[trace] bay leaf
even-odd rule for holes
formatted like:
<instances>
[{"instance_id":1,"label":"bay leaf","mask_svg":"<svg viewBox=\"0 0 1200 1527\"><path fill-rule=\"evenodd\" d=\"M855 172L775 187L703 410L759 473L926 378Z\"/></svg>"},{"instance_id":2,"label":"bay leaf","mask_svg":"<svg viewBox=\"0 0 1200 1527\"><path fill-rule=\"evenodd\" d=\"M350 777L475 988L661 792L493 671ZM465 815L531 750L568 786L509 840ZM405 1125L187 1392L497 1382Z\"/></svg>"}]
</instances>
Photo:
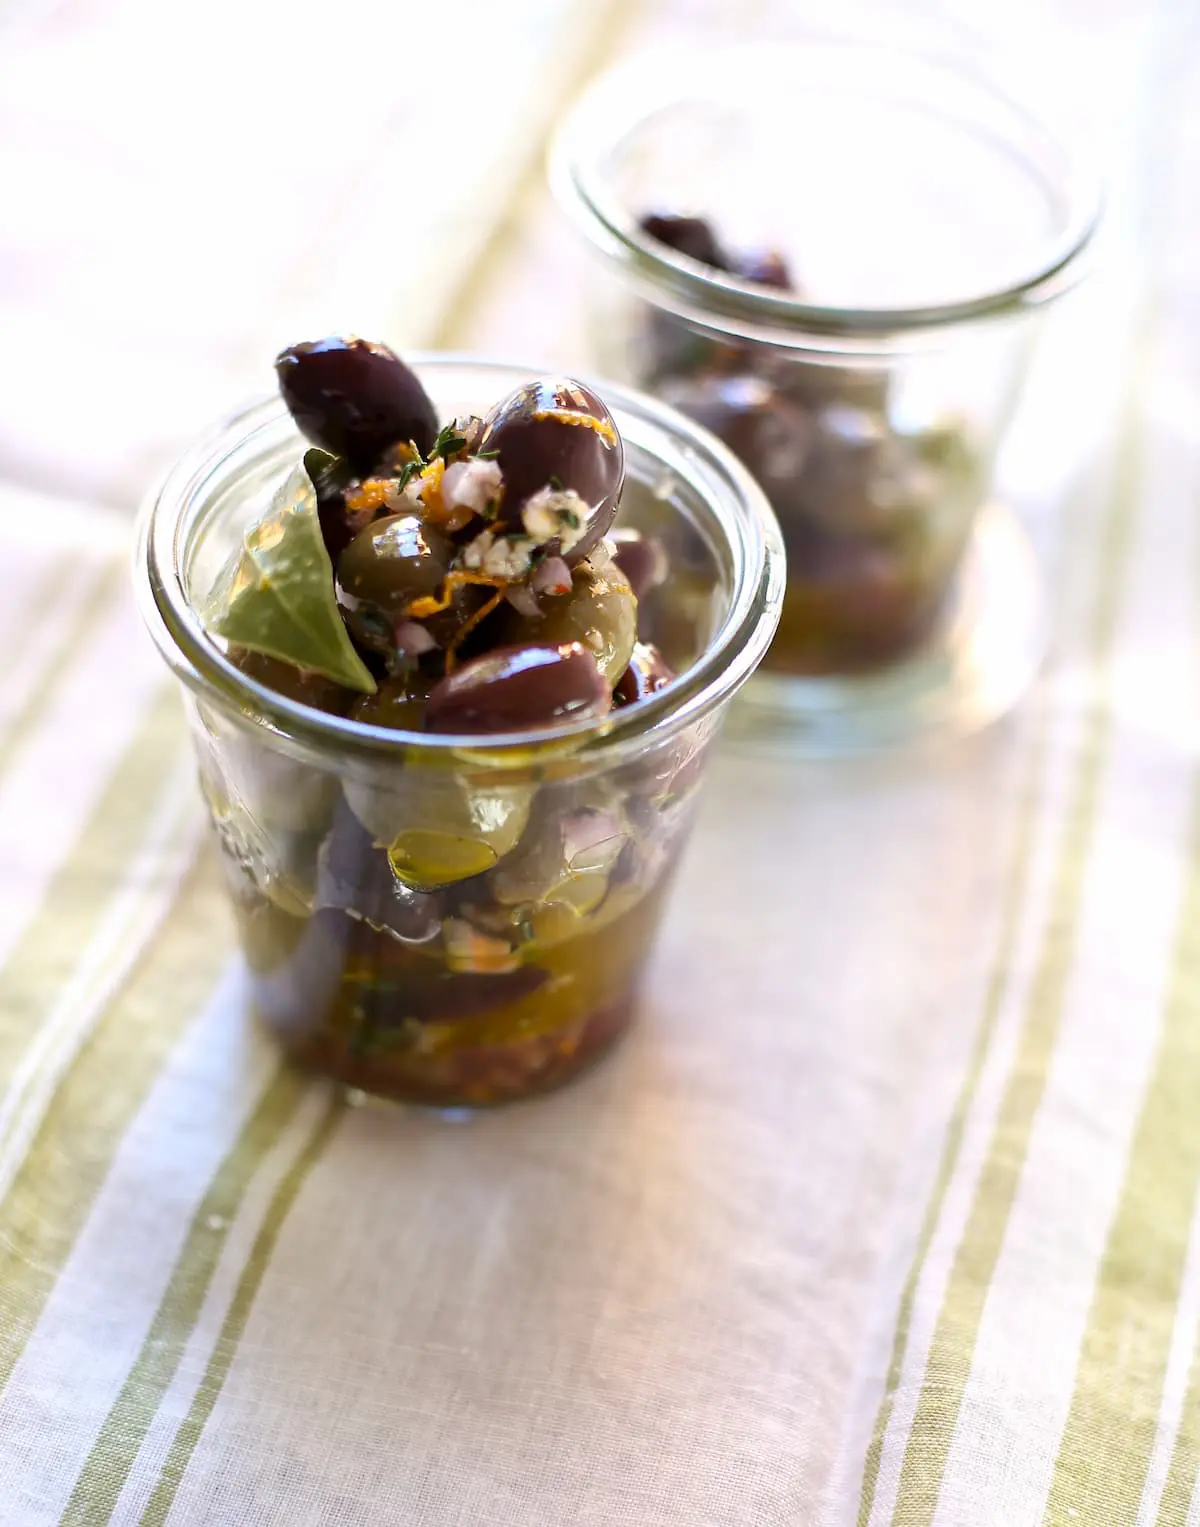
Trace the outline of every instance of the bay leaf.
<instances>
[{"instance_id":1,"label":"bay leaf","mask_svg":"<svg viewBox=\"0 0 1200 1527\"><path fill-rule=\"evenodd\" d=\"M199 616L210 634L322 675L355 690L372 694L378 686L352 644L338 611L333 568L321 534L315 487L303 466L298 466L281 486L265 514L246 529L242 546L218 579Z\"/></svg>"}]
</instances>

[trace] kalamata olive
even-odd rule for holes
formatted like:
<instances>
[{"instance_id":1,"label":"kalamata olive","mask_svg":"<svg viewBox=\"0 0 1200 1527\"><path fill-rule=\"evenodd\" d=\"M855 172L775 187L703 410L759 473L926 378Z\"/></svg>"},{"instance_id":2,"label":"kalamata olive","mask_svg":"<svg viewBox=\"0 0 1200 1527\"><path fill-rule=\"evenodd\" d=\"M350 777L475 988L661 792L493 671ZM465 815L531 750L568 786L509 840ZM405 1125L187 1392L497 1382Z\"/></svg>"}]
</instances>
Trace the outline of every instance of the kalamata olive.
<instances>
[{"instance_id":1,"label":"kalamata olive","mask_svg":"<svg viewBox=\"0 0 1200 1527\"><path fill-rule=\"evenodd\" d=\"M929 470L914 464L879 414L838 403L817 412L804 465L795 487L795 512L816 526L835 534L877 534L906 500L914 483L918 488L922 475L930 482Z\"/></svg>"},{"instance_id":2,"label":"kalamata olive","mask_svg":"<svg viewBox=\"0 0 1200 1527\"><path fill-rule=\"evenodd\" d=\"M438 432L435 409L418 378L387 346L354 338L332 337L289 347L280 353L275 362L282 397L298 428L312 443L347 459L358 469L368 468L388 445L411 440L423 454L428 452Z\"/></svg>"},{"instance_id":3,"label":"kalamata olive","mask_svg":"<svg viewBox=\"0 0 1200 1527\"><path fill-rule=\"evenodd\" d=\"M627 580L635 597L640 600L653 589L665 582L670 570L665 551L659 542L632 528L621 527L613 530L610 534L614 560Z\"/></svg>"},{"instance_id":4,"label":"kalamata olive","mask_svg":"<svg viewBox=\"0 0 1200 1527\"><path fill-rule=\"evenodd\" d=\"M918 543L909 554L868 537L831 534L806 521L785 528L789 567L786 609L772 655L773 666L797 673L852 672L900 657L921 641L937 617L945 584L946 569L928 567Z\"/></svg>"},{"instance_id":5,"label":"kalamata olive","mask_svg":"<svg viewBox=\"0 0 1200 1527\"><path fill-rule=\"evenodd\" d=\"M879 365L857 367L800 362L791 357L774 357L769 360L762 374L781 394L805 409L817 411L832 405L843 404L886 415L890 388L890 373Z\"/></svg>"},{"instance_id":6,"label":"kalamata olive","mask_svg":"<svg viewBox=\"0 0 1200 1527\"><path fill-rule=\"evenodd\" d=\"M365 646L386 650L396 650L395 628L413 600L437 594L444 580L455 551L451 542L415 515L403 514L376 519L360 532L345 550L337 563L338 597L353 635Z\"/></svg>"},{"instance_id":7,"label":"kalamata olive","mask_svg":"<svg viewBox=\"0 0 1200 1527\"><path fill-rule=\"evenodd\" d=\"M227 654L230 661L238 670L266 687L297 702L331 714L345 715L355 697L354 692L320 674L300 669L291 664L259 652L231 645Z\"/></svg>"},{"instance_id":8,"label":"kalamata olive","mask_svg":"<svg viewBox=\"0 0 1200 1527\"><path fill-rule=\"evenodd\" d=\"M613 522L624 481L624 448L607 406L593 391L571 379L544 379L517 389L487 413L479 452L494 453L504 480L501 522L512 529L522 524L522 510L532 496L545 489L569 490L581 499L587 511L586 522L570 540L562 538L563 554L570 563L578 562L604 537Z\"/></svg>"},{"instance_id":9,"label":"kalamata olive","mask_svg":"<svg viewBox=\"0 0 1200 1527\"><path fill-rule=\"evenodd\" d=\"M785 512L807 457L813 429L809 414L758 377L750 375L706 376L692 380L681 379L663 387L662 397L718 436L742 460L780 511Z\"/></svg>"},{"instance_id":10,"label":"kalamata olive","mask_svg":"<svg viewBox=\"0 0 1200 1527\"><path fill-rule=\"evenodd\" d=\"M664 688L675 676L672 670L656 647L651 643L637 642L628 666L614 689L614 704L620 707L631 705Z\"/></svg>"},{"instance_id":11,"label":"kalamata olive","mask_svg":"<svg viewBox=\"0 0 1200 1527\"><path fill-rule=\"evenodd\" d=\"M349 462L318 447L312 447L304 453L304 467L316 490L319 523L326 549L334 566L341 553L371 516L358 516L346 504L346 493L355 481Z\"/></svg>"},{"instance_id":12,"label":"kalamata olive","mask_svg":"<svg viewBox=\"0 0 1200 1527\"><path fill-rule=\"evenodd\" d=\"M649 237L690 258L718 270L730 270L729 258L722 249L710 224L703 217L664 213L651 213L641 217L640 227Z\"/></svg>"},{"instance_id":13,"label":"kalamata olive","mask_svg":"<svg viewBox=\"0 0 1200 1527\"><path fill-rule=\"evenodd\" d=\"M591 652L577 641L561 645L533 644L500 647L471 660L433 686L426 707L426 724L429 731L445 733L483 734L548 726L565 721L601 717L610 706L610 689Z\"/></svg>"},{"instance_id":14,"label":"kalamata olive","mask_svg":"<svg viewBox=\"0 0 1200 1527\"><path fill-rule=\"evenodd\" d=\"M732 273L749 282L785 291L795 291L796 286L785 258L778 250L768 248L739 251L732 261Z\"/></svg>"}]
</instances>

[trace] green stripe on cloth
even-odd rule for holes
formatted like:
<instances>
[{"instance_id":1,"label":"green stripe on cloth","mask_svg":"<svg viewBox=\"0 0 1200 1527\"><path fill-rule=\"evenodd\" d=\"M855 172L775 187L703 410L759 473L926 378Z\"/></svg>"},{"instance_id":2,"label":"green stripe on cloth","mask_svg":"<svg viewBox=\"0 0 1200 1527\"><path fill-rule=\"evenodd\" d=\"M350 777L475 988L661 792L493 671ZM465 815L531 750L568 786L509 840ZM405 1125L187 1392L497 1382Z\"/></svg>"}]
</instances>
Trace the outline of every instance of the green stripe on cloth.
<instances>
[{"instance_id":1,"label":"green stripe on cloth","mask_svg":"<svg viewBox=\"0 0 1200 1527\"><path fill-rule=\"evenodd\" d=\"M152 812L149 807L182 761L188 742L182 725L177 688L173 683L159 687L77 838L46 891L39 909L0 971L0 990L3 994L3 1020L0 1024L0 1087L9 1084L42 1018L63 987L104 920L111 898L116 891L117 869L133 857Z\"/></svg>"},{"instance_id":2,"label":"green stripe on cloth","mask_svg":"<svg viewBox=\"0 0 1200 1527\"><path fill-rule=\"evenodd\" d=\"M161 923L114 1000L108 1006L56 1090L32 1144L0 1209L0 1285L5 1291L5 1319L0 1330L0 1390L10 1379L110 1170L114 1156L180 1035L210 996L221 962L214 952L214 927L224 923L224 894L213 853L205 852L195 861L167 918Z\"/></svg>"},{"instance_id":3,"label":"green stripe on cloth","mask_svg":"<svg viewBox=\"0 0 1200 1527\"><path fill-rule=\"evenodd\" d=\"M1156 1527L1185 1527L1200 1474L1200 1338L1193 1353L1179 1427L1156 1520Z\"/></svg>"},{"instance_id":4,"label":"green stripe on cloth","mask_svg":"<svg viewBox=\"0 0 1200 1527\"><path fill-rule=\"evenodd\" d=\"M141 1521L141 1527L162 1527L171 1513L176 1494L198 1442L219 1397L234 1360L252 1307L283 1226L308 1176L326 1148L347 1105L340 1094L333 1098L305 1147L283 1179L271 1203L230 1306L207 1367L186 1417L180 1426Z\"/></svg>"},{"instance_id":5,"label":"green stripe on cloth","mask_svg":"<svg viewBox=\"0 0 1200 1527\"><path fill-rule=\"evenodd\" d=\"M1099 813L1099 803L1113 729L1109 685L1118 614L1138 505L1141 438L1131 397L1101 547L1097 591L1088 645L1096 688L1075 767L1060 852L1053 879L1050 910L1033 977L1019 1048L1000 1103L999 1113L943 1299L903 1460L894 1521L906 1527L930 1527L937 1509L945 1471L973 1361L982 1314L1002 1246L1061 1023L1070 968L1074 959L1082 897Z\"/></svg>"},{"instance_id":6,"label":"green stripe on cloth","mask_svg":"<svg viewBox=\"0 0 1200 1527\"><path fill-rule=\"evenodd\" d=\"M4 774L26 739L33 735L72 670L68 660L72 654L82 651L99 619L112 605L119 591L124 592L126 575L124 567L108 567L99 574L71 618L64 623L59 637L50 649L42 655L39 671L46 676L33 687L25 702L9 720L0 733L0 778Z\"/></svg>"},{"instance_id":7,"label":"green stripe on cloth","mask_svg":"<svg viewBox=\"0 0 1200 1527\"><path fill-rule=\"evenodd\" d=\"M902 1293L887 1379L866 1459L857 1519L859 1527L867 1527L874 1504L883 1449L907 1350L916 1295L950 1183L959 1160L967 1115L974 1099L993 1038L1015 948L1020 918L1028 887L1035 827L1040 811L1048 726L1044 706L1037 719L1037 732L1030 754L1017 813L1012 845L1004 877L1003 907L997 944L986 988L982 1017L955 1108L949 1124L933 1192L919 1235L915 1256Z\"/></svg>"},{"instance_id":8,"label":"green stripe on cloth","mask_svg":"<svg viewBox=\"0 0 1200 1527\"><path fill-rule=\"evenodd\" d=\"M286 1066L277 1072L218 1168L195 1213L166 1288L140 1350L82 1468L61 1520L79 1527L109 1519L198 1322L203 1304L232 1226L240 1212L248 1190L266 1159L293 1121L311 1083L299 1073ZM273 1202L251 1257L251 1266L276 1207ZM275 1199L285 1195L290 1172Z\"/></svg>"},{"instance_id":9,"label":"green stripe on cloth","mask_svg":"<svg viewBox=\"0 0 1200 1527\"><path fill-rule=\"evenodd\" d=\"M1137 1518L1155 1439L1200 1173L1200 907L1200 779L1193 802L1190 863L1165 1006L1161 1041L1136 1130L1121 1197L1109 1235L1082 1345L1073 1397L1056 1464L1045 1520L1046 1527L1067 1527L1074 1522L1103 1522L1106 1527L1132 1527Z\"/></svg>"}]
</instances>

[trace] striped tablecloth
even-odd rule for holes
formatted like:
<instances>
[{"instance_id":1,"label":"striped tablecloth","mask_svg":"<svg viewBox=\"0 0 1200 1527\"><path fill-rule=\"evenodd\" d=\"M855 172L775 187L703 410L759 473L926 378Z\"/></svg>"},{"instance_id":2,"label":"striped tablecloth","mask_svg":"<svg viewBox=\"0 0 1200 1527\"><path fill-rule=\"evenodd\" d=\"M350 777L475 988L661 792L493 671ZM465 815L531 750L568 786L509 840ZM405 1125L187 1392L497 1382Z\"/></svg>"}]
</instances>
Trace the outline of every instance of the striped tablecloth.
<instances>
[{"instance_id":1,"label":"striped tablecloth","mask_svg":"<svg viewBox=\"0 0 1200 1527\"><path fill-rule=\"evenodd\" d=\"M164 412L121 441L120 414L161 389L215 391L355 293L354 327L412 341L477 342L579 360L567 259L533 174L544 126L603 52L721 17L701 4L590 6L523 0L494 35L479 89L519 66L530 88L428 220L447 255L345 241L414 131L403 101L370 97L339 214L295 263L255 243L236 328L212 329L208 380L180 379L156 329L124 354L131 393L106 395L94 437L64 439L9 375L0 508L0 867L0 1523L461 1527L1195 1527L1200 1518L1200 534L1197 526L1199 69L1185 8L1104 9L1085 63L1125 62L1104 84L1113 142L1123 142L1128 244L1034 386L1007 471L1046 555L1057 632L1051 669L1018 717L982 737L923 753L833 766L725 754L718 760L648 988L644 1025L612 1061L558 1097L458 1124L348 1101L290 1073L250 1023L175 697L139 631L126 588L128 517L103 507L174 443ZM159 10L15 6L0 70L49 68L66 31L118 14L135 35ZM232 5L220 60L261 33L294 71L325 36L317 8L294 7L279 34ZM329 48L376 39L379 55L435 47L364 2ZM1056 475L1068 375L1088 464ZM301 185L279 144L269 173ZM483 4L455 9L487 31Z\"/></svg>"}]
</instances>

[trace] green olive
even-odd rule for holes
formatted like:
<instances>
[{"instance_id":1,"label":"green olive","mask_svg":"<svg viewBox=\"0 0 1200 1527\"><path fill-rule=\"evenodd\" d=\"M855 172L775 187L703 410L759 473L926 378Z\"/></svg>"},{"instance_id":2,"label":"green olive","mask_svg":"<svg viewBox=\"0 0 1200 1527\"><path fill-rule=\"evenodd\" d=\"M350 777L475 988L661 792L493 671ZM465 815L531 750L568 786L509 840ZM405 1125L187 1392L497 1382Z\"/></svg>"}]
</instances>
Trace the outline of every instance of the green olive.
<instances>
[{"instance_id":1,"label":"green olive","mask_svg":"<svg viewBox=\"0 0 1200 1527\"><path fill-rule=\"evenodd\" d=\"M558 645L579 641L592 652L607 683L614 686L628 666L637 637L637 602L628 581L614 560L610 560L598 568L587 560L574 570L572 589L567 594L542 596L542 614L537 617L526 617L513 609L499 640L510 643L542 643Z\"/></svg>"},{"instance_id":2,"label":"green olive","mask_svg":"<svg viewBox=\"0 0 1200 1527\"><path fill-rule=\"evenodd\" d=\"M431 684L430 677L414 666L407 672L381 682L375 694L363 696L356 700L349 713L349 719L370 725L408 731L424 730L425 704Z\"/></svg>"},{"instance_id":3,"label":"green olive","mask_svg":"<svg viewBox=\"0 0 1200 1527\"><path fill-rule=\"evenodd\" d=\"M398 878L414 889L426 891L453 884L491 869L516 846L526 826L534 790L533 786L458 774L443 767L411 763L384 785L347 781L344 787L350 807L376 843L386 851Z\"/></svg>"},{"instance_id":4,"label":"green olive","mask_svg":"<svg viewBox=\"0 0 1200 1527\"><path fill-rule=\"evenodd\" d=\"M489 877L493 896L500 905L513 906L530 903L562 903L581 915L595 910L607 892L609 874L629 838L623 819L614 811L589 808L562 814L551 809L542 811L515 851Z\"/></svg>"},{"instance_id":5,"label":"green olive","mask_svg":"<svg viewBox=\"0 0 1200 1527\"><path fill-rule=\"evenodd\" d=\"M413 514L390 515L372 522L355 537L338 558L337 573L340 600L353 633L368 645L387 644L392 624L402 617L413 600L436 594L444 580L455 550L449 540Z\"/></svg>"}]
</instances>

